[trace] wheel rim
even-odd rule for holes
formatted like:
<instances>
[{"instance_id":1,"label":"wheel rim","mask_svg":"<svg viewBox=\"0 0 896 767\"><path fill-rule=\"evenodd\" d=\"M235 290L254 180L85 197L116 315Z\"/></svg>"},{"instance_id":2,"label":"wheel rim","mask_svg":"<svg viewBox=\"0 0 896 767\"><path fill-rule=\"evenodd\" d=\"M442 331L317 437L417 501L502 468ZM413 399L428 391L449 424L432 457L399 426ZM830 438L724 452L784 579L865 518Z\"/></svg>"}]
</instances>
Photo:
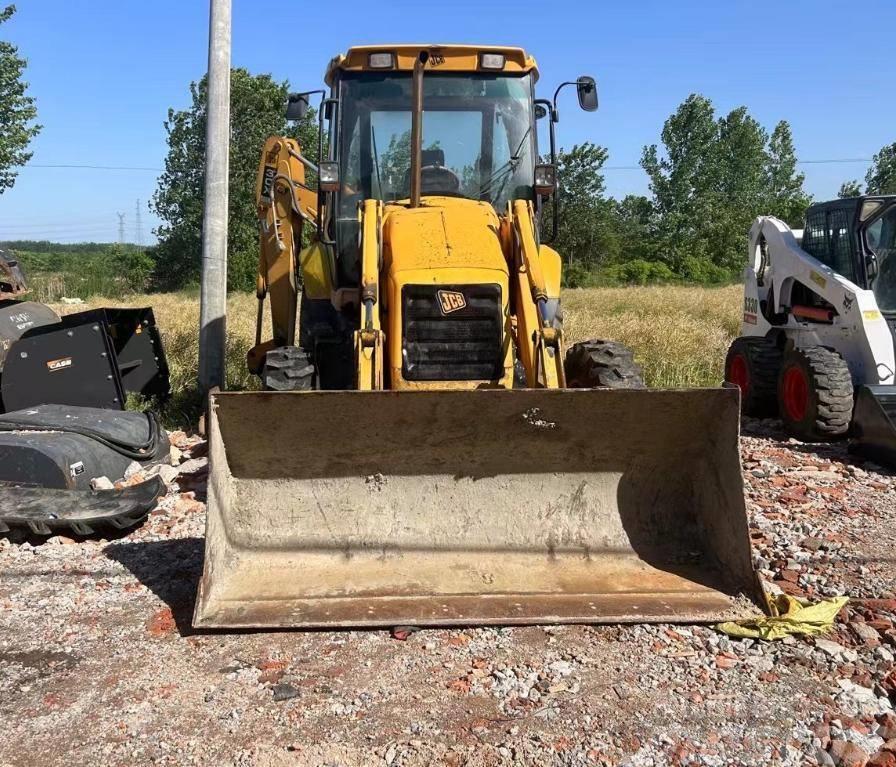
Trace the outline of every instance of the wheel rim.
<instances>
[{"instance_id":1,"label":"wheel rim","mask_svg":"<svg viewBox=\"0 0 896 767\"><path fill-rule=\"evenodd\" d=\"M742 398L747 396L749 389L750 381L749 370L746 358L743 354L737 354L732 358L729 366L728 381L738 386L741 391Z\"/></svg>"},{"instance_id":2,"label":"wheel rim","mask_svg":"<svg viewBox=\"0 0 896 767\"><path fill-rule=\"evenodd\" d=\"M808 405L809 385L805 374L799 367L790 367L784 373L782 391L784 408L789 420L800 423L806 416Z\"/></svg>"}]
</instances>

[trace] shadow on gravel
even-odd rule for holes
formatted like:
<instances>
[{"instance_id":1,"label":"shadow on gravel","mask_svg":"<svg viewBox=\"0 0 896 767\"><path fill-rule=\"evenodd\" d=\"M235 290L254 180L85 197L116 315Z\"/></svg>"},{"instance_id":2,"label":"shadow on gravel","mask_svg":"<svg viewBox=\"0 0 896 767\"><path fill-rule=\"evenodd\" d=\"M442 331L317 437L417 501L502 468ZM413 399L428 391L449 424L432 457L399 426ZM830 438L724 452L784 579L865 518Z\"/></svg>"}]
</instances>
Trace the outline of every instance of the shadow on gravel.
<instances>
[{"instance_id":1,"label":"shadow on gravel","mask_svg":"<svg viewBox=\"0 0 896 767\"><path fill-rule=\"evenodd\" d=\"M184 538L162 541L113 543L102 549L105 555L128 569L142 584L148 588L169 607L180 636L187 636L197 633L191 626L192 617L198 584L201 576L203 560L203 538Z\"/></svg>"}]
</instances>

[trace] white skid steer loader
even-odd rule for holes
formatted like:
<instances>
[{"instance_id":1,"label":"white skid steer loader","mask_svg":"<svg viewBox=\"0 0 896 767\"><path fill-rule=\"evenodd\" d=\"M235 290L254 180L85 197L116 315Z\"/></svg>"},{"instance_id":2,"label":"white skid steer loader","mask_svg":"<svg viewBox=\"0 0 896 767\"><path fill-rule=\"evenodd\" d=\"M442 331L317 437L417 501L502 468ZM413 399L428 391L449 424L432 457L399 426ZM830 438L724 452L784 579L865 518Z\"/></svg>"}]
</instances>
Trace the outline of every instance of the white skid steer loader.
<instances>
[{"instance_id":1,"label":"white skid steer loader","mask_svg":"<svg viewBox=\"0 0 896 767\"><path fill-rule=\"evenodd\" d=\"M850 436L854 450L887 465L896 465L896 390L893 328L896 324L896 196L866 196L815 204L808 209L802 233L773 217L758 217L750 230L749 260L744 275L745 286L742 331L729 348L725 364L725 379L741 388L744 414L760 417L779 414L790 434L811 442Z\"/></svg>"}]
</instances>

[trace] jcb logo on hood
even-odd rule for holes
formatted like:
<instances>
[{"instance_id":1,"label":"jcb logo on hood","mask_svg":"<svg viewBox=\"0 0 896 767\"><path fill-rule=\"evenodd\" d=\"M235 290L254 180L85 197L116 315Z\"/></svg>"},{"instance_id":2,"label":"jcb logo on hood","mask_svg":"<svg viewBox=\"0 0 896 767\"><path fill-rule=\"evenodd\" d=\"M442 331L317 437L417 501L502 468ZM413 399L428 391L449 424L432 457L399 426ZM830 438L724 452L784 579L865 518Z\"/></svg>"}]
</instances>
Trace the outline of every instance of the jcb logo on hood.
<instances>
[{"instance_id":1,"label":"jcb logo on hood","mask_svg":"<svg viewBox=\"0 0 896 767\"><path fill-rule=\"evenodd\" d=\"M439 290L437 294L441 311L443 316L462 309L466 307L466 301L464 295L458 291Z\"/></svg>"}]
</instances>

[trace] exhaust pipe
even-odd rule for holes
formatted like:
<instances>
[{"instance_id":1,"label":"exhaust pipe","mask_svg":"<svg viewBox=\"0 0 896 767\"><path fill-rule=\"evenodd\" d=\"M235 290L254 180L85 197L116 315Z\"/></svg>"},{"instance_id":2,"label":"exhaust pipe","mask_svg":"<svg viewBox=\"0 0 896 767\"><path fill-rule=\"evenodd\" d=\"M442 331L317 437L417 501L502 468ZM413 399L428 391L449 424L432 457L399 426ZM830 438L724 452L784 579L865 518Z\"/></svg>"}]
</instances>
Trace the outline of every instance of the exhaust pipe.
<instances>
[{"instance_id":1,"label":"exhaust pipe","mask_svg":"<svg viewBox=\"0 0 896 767\"><path fill-rule=\"evenodd\" d=\"M421 51L414 66L412 88L411 160L410 187L410 208L420 207L421 197L422 130L423 108L423 78L425 66L429 58L429 51Z\"/></svg>"}]
</instances>

